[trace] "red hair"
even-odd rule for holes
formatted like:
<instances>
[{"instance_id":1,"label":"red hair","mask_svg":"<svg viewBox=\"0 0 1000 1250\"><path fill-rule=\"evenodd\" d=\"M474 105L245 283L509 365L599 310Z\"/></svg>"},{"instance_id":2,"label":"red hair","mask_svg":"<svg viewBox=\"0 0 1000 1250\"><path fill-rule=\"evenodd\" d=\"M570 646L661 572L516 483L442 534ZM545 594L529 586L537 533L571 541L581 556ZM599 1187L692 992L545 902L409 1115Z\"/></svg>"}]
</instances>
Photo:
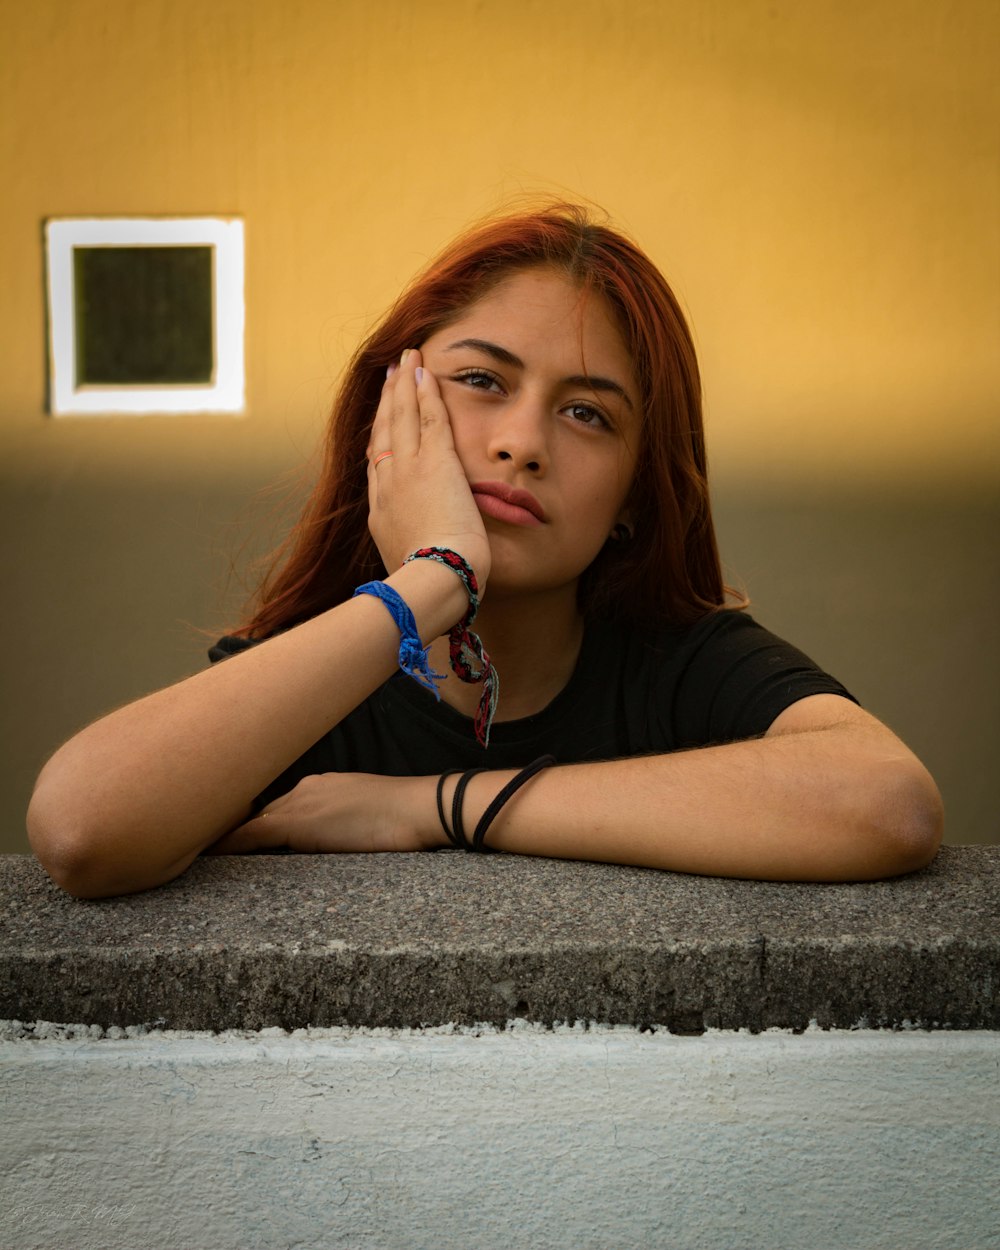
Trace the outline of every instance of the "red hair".
<instances>
[{"instance_id":1,"label":"red hair","mask_svg":"<svg viewBox=\"0 0 1000 1250\"><path fill-rule=\"evenodd\" d=\"M492 219L460 236L417 277L354 354L333 408L326 438L323 469L299 520L276 555L260 589L253 614L238 633L262 638L304 621L351 597L356 585L387 574L368 530L366 447L388 364L451 322L511 273L538 266L557 267L580 287L595 291L607 301L630 356L642 403L638 465L628 502L634 530L631 541L609 542L580 579L580 607L585 614L614 616L645 624L688 623L724 606L726 595L710 511L698 365L691 337L676 298L655 266L631 241L604 225L594 223L583 208L558 203L540 210Z\"/></svg>"}]
</instances>

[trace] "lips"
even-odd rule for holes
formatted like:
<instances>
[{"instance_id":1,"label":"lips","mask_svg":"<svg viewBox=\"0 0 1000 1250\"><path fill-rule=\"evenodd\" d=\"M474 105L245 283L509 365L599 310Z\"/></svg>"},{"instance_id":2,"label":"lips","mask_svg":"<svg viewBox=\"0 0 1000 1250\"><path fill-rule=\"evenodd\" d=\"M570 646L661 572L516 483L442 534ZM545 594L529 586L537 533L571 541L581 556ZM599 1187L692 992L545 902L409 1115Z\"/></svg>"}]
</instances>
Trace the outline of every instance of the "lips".
<instances>
[{"instance_id":1,"label":"lips","mask_svg":"<svg viewBox=\"0 0 1000 1250\"><path fill-rule=\"evenodd\" d=\"M496 481L471 483L472 493L481 511L494 518L511 524L531 526L542 524L546 519L545 512L537 498L528 491L513 488L504 483Z\"/></svg>"}]
</instances>

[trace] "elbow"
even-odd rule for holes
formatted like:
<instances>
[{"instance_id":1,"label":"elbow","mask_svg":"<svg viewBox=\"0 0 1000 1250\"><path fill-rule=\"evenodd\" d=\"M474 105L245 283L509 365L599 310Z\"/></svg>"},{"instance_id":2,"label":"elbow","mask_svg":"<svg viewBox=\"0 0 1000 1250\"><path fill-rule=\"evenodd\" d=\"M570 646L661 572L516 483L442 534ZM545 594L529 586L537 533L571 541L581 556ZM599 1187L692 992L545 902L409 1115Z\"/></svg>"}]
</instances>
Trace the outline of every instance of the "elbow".
<instances>
[{"instance_id":1,"label":"elbow","mask_svg":"<svg viewBox=\"0 0 1000 1250\"><path fill-rule=\"evenodd\" d=\"M87 818L85 796L79 787L68 783L67 771L62 765L63 747L45 765L38 777L26 812L26 830L32 851L54 883L67 892L80 898L97 897L93 884L97 840Z\"/></svg>"},{"instance_id":2,"label":"elbow","mask_svg":"<svg viewBox=\"0 0 1000 1250\"><path fill-rule=\"evenodd\" d=\"M879 876L903 875L926 867L932 862L941 844L944 827L944 808L939 790L930 774L914 756L880 776L871 827L883 864Z\"/></svg>"},{"instance_id":3,"label":"elbow","mask_svg":"<svg viewBox=\"0 0 1000 1250\"><path fill-rule=\"evenodd\" d=\"M189 849L172 861L151 854L134 836L135 822L124 823L97 809L87 810L84 804L63 801L58 785L46 784L43 773L29 804L26 820L29 843L33 852L53 882L68 894L80 899L99 899L135 893L162 885L183 873L197 856L200 848Z\"/></svg>"},{"instance_id":4,"label":"elbow","mask_svg":"<svg viewBox=\"0 0 1000 1250\"><path fill-rule=\"evenodd\" d=\"M42 787L37 787L28 808L26 820L29 843L33 852L53 882L66 892L78 898L98 898L114 892L102 886L100 859L96 849L96 837L85 826L71 823Z\"/></svg>"},{"instance_id":5,"label":"elbow","mask_svg":"<svg viewBox=\"0 0 1000 1250\"><path fill-rule=\"evenodd\" d=\"M108 822L89 809L84 796L66 792L54 770L43 770L30 801L26 816L26 828L31 849L53 882L69 894L80 899L96 899L129 892L142 886L131 886L121 881L121 866L113 852L113 840L109 836Z\"/></svg>"},{"instance_id":6,"label":"elbow","mask_svg":"<svg viewBox=\"0 0 1000 1250\"><path fill-rule=\"evenodd\" d=\"M33 852L52 881L68 894L81 899L101 897L105 892L95 885L93 861L83 849L64 836L52 836L47 830L29 822L29 842Z\"/></svg>"}]
</instances>

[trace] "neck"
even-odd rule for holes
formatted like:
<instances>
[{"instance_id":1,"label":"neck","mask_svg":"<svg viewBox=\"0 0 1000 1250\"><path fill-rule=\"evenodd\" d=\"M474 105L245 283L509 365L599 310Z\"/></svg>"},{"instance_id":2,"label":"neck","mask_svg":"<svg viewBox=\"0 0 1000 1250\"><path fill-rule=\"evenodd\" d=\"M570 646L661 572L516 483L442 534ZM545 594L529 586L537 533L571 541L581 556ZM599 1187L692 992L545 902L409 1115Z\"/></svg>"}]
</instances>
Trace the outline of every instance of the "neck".
<instances>
[{"instance_id":1,"label":"neck","mask_svg":"<svg viewBox=\"0 0 1000 1250\"><path fill-rule=\"evenodd\" d=\"M471 629L478 633L500 679L500 700L496 718L498 722L514 720L538 713L568 684L578 657L583 636L583 621L576 606L575 586L565 590L505 598L497 596L484 602ZM449 675L440 687L443 700L465 715L474 716L482 687L461 682L450 670L448 637L437 638L431 647L432 668Z\"/></svg>"}]
</instances>

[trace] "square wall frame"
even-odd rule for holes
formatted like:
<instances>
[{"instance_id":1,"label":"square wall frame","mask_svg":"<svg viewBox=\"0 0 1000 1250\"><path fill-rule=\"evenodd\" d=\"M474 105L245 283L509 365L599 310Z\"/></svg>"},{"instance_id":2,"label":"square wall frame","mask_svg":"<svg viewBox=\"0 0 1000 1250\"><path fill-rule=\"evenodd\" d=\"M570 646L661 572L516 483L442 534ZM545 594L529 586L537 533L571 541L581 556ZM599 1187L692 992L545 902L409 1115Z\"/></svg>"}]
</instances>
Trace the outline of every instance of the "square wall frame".
<instances>
[{"instance_id":1,"label":"square wall frame","mask_svg":"<svg viewBox=\"0 0 1000 1250\"><path fill-rule=\"evenodd\" d=\"M242 413L245 406L244 339L244 236L242 220L226 218L162 217L158 218L58 218L45 222L49 347L49 411L56 417L190 413ZM123 342L109 354L113 360L150 344L143 332L143 299L148 297L150 334L190 334L194 321L202 328L201 365L185 376L183 363L167 378L162 368L150 367L148 353L131 370L123 367L124 382L104 366L104 376L88 376L84 327L100 336L102 307L111 325L116 315ZM187 290L184 301L172 307L161 279L158 294L146 296L144 290L157 290L157 282L143 284L141 267L136 269L136 282L128 283L129 249L135 249L135 262L150 261L159 249L183 249L186 257L205 261L198 267L207 279L200 289ZM79 261L100 251L117 253L116 278L100 287L102 296L88 301L80 286L88 269ZM122 315L122 307L112 308L115 280L137 302Z\"/></svg>"}]
</instances>

